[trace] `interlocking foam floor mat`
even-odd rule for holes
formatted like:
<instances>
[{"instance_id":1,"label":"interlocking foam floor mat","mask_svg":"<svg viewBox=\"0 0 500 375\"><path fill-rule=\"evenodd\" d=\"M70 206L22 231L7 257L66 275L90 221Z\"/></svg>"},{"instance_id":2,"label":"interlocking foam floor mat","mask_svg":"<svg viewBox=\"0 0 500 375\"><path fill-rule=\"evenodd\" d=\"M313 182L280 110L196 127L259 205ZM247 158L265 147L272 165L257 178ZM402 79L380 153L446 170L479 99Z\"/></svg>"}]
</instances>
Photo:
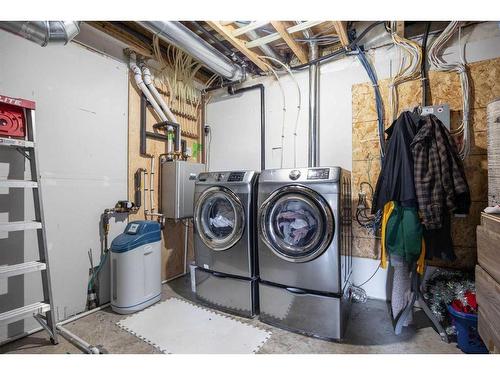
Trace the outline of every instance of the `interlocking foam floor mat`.
<instances>
[{"instance_id":1,"label":"interlocking foam floor mat","mask_svg":"<svg viewBox=\"0 0 500 375\"><path fill-rule=\"evenodd\" d=\"M118 322L117 325L144 341L166 353L179 354L246 354L255 353L271 335L268 331L246 324L232 318L215 313L204 308L176 298L169 298Z\"/></svg>"}]
</instances>

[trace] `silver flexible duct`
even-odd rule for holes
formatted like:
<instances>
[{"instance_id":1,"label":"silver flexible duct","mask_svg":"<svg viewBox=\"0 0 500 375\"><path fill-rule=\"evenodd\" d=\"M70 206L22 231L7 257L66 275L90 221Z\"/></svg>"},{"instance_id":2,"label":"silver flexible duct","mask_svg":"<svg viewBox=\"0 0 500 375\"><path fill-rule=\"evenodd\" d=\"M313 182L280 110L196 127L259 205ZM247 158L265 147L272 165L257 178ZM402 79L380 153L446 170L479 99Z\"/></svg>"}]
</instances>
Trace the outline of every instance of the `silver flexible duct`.
<instances>
[{"instance_id":1,"label":"silver flexible duct","mask_svg":"<svg viewBox=\"0 0 500 375\"><path fill-rule=\"evenodd\" d=\"M80 31L80 22L76 21L4 21L0 23L0 28L38 44L43 47L47 46L49 44L56 44L65 45L73 39Z\"/></svg>"},{"instance_id":2,"label":"silver flexible duct","mask_svg":"<svg viewBox=\"0 0 500 375\"><path fill-rule=\"evenodd\" d=\"M320 73L320 67L318 62L309 66L309 136L308 159L308 167L316 167L320 165L319 134L320 111L319 107L320 85L319 79ZM319 57L318 45L314 43L310 43L309 48L309 59L313 60Z\"/></svg>"},{"instance_id":3,"label":"silver flexible duct","mask_svg":"<svg viewBox=\"0 0 500 375\"><path fill-rule=\"evenodd\" d=\"M140 21L139 24L154 34L158 34L159 38L183 50L205 65L214 72L231 81L238 81L244 79L244 73L242 67L233 63L232 61L200 37L194 33L181 23L176 21Z\"/></svg>"}]
</instances>

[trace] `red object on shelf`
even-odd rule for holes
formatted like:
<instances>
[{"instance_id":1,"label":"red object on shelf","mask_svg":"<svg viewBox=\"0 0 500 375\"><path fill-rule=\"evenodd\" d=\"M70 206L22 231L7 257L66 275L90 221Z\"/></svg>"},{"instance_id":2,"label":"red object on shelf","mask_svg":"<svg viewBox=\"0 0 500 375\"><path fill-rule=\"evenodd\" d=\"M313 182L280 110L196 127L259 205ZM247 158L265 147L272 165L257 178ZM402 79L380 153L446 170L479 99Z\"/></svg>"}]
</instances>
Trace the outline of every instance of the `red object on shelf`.
<instances>
[{"instance_id":1,"label":"red object on shelf","mask_svg":"<svg viewBox=\"0 0 500 375\"><path fill-rule=\"evenodd\" d=\"M27 100L0 95L0 137L10 137L25 138L26 132L26 124L25 109L32 110L30 109L35 109L35 102Z\"/></svg>"}]
</instances>

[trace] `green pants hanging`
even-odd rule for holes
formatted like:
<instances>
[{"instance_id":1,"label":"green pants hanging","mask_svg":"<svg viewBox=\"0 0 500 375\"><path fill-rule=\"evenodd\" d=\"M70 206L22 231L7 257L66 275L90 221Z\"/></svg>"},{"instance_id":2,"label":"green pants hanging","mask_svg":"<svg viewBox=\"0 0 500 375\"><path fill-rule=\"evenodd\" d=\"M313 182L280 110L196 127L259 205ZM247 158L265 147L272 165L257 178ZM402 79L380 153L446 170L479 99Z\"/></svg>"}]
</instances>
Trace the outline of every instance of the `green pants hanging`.
<instances>
[{"instance_id":1,"label":"green pants hanging","mask_svg":"<svg viewBox=\"0 0 500 375\"><path fill-rule=\"evenodd\" d=\"M389 253L401 256L408 262L415 262L420 256L422 249L422 227L418 215L417 209L412 207L403 207L397 204L395 204L394 208L387 222L385 239L386 243L386 247Z\"/></svg>"}]
</instances>

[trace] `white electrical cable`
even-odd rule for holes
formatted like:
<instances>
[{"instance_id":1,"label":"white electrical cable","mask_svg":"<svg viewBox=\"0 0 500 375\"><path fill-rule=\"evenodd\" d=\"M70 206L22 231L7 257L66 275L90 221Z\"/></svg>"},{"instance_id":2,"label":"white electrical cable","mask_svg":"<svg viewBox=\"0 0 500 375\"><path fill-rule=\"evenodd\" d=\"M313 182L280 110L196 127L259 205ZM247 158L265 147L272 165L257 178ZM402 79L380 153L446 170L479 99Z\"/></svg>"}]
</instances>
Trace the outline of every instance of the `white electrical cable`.
<instances>
[{"instance_id":1,"label":"white electrical cable","mask_svg":"<svg viewBox=\"0 0 500 375\"><path fill-rule=\"evenodd\" d=\"M277 73L270 64L266 63L267 62L262 61L263 64L267 66L277 80L282 95L283 115L282 127L281 138L281 155L280 168L283 168L284 150L285 127L286 115L286 103L285 92L280 79Z\"/></svg>"},{"instance_id":2,"label":"white electrical cable","mask_svg":"<svg viewBox=\"0 0 500 375\"><path fill-rule=\"evenodd\" d=\"M267 56L258 56L261 58L268 59L274 61L283 67L288 73L295 84L297 88L298 102L297 108L297 112L294 129L294 168L296 167L297 161L297 136L298 126L301 109L301 92L300 87L293 73L289 67L280 61L274 58Z\"/></svg>"},{"instance_id":3,"label":"white electrical cable","mask_svg":"<svg viewBox=\"0 0 500 375\"><path fill-rule=\"evenodd\" d=\"M398 99L397 86L408 81L419 79L421 75L421 64L423 63L421 46L414 41L400 36L395 32L396 22L392 20L391 25L391 34L394 44L400 47L398 50L400 54L400 66L389 87L389 98L392 122L396 119L398 114Z\"/></svg>"},{"instance_id":4,"label":"white electrical cable","mask_svg":"<svg viewBox=\"0 0 500 375\"><path fill-rule=\"evenodd\" d=\"M461 28L464 22L452 21L437 38L431 46L428 55L432 66L439 71L453 71L459 74L462 94L462 106L463 116L462 121L458 128L450 133L462 139L460 143L458 152L461 159L465 159L468 155L470 151L470 128L469 124L470 112L470 85L465 60L464 51L461 46ZM446 62L440 54L448 42L457 31L459 32L458 36L459 62Z\"/></svg>"}]
</instances>

